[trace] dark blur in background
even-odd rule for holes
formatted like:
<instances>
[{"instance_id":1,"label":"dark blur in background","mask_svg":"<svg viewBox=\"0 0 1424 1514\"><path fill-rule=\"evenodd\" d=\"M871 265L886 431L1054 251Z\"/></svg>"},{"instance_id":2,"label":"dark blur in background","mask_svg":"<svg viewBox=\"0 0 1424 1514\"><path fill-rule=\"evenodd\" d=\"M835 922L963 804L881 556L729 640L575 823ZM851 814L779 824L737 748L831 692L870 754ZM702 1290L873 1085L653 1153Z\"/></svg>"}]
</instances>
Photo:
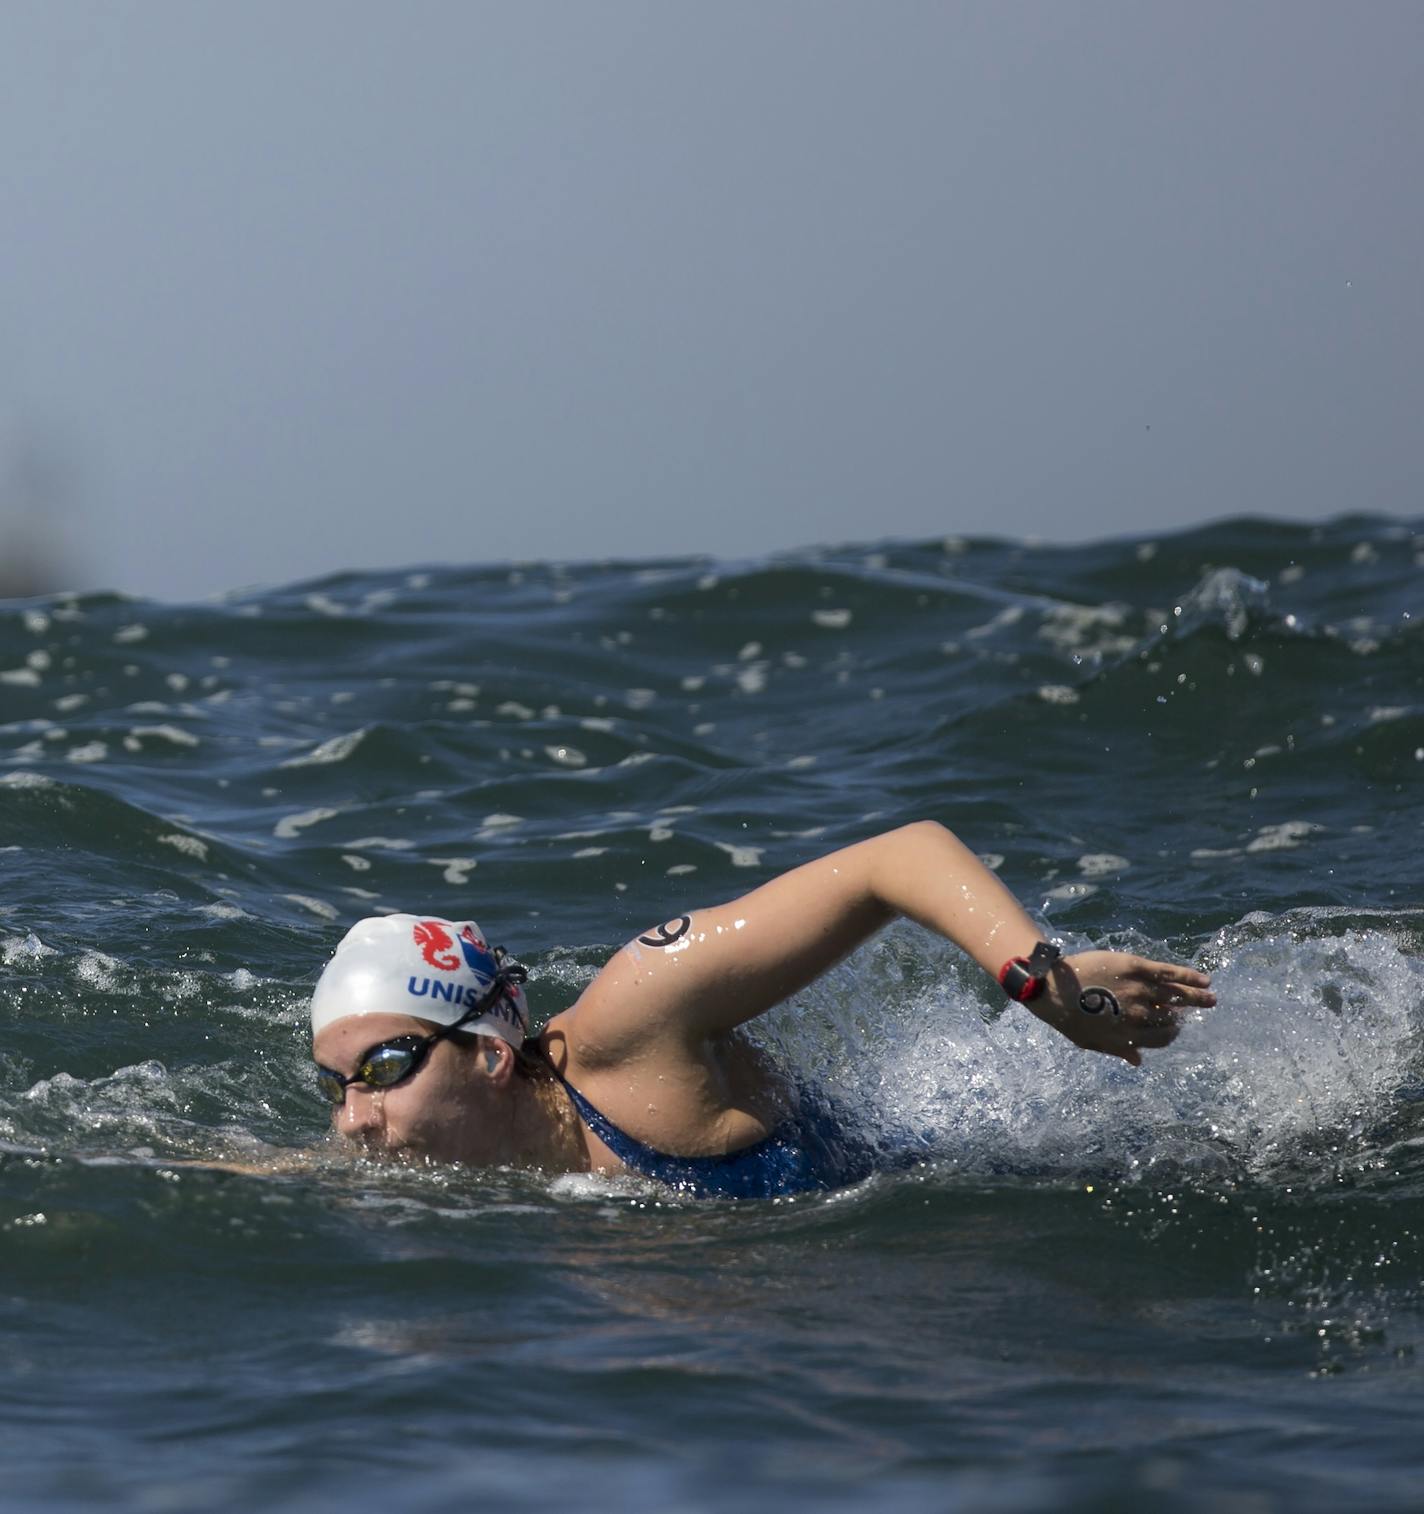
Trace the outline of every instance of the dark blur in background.
<instances>
[{"instance_id":1,"label":"dark blur in background","mask_svg":"<svg viewBox=\"0 0 1424 1514\"><path fill-rule=\"evenodd\" d=\"M95 568L88 561L77 509L76 448L61 437L44 435L15 418L0 417L0 598L14 598L45 594L81 584L93 578Z\"/></svg>"}]
</instances>

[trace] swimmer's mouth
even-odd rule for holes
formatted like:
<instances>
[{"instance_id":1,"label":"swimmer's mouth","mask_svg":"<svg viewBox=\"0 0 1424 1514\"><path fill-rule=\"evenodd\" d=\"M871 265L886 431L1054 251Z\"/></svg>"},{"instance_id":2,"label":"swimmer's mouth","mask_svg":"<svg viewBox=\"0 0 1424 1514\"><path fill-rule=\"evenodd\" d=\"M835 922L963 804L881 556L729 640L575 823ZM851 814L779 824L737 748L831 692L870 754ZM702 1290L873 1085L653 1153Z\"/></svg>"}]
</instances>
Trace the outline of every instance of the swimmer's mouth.
<instances>
[{"instance_id":1,"label":"swimmer's mouth","mask_svg":"<svg viewBox=\"0 0 1424 1514\"><path fill-rule=\"evenodd\" d=\"M410 1161L410 1149L403 1144L389 1143L378 1136L348 1135L337 1139L348 1151L353 1149L359 1160L382 1162L391 1160Z\"/></svg>"},{"instance_id":2,"label":"swimmer's mouth","mask_svg":"<svg viewBox=\"0 0 1424 1514\"><path fill-rule=\"evenodd\" d=\"M425 1152L418 1146L403 1141L393 1140L377 1132L370 1132L365 1134L340 1136L335 1139L348 1150L353 1149L358 1160L380 1163L393 1163L409 1166L420 1164L428 1160Z\"/></svg>"},{"instance_id":3,"label":"swimmer's mouth","mask_svg":"<svg viewBox=\"0 0 1424 1514\"><path fill-rule=\"evenodd\" d=\"M403 1142L387 1144L383 1143L374 1144L367 1149L367 1155L374 1160L397 1163L403 1165L414 1165L425 1160L424 1154L418 1147Z\"/></svg>"}]
</instances>

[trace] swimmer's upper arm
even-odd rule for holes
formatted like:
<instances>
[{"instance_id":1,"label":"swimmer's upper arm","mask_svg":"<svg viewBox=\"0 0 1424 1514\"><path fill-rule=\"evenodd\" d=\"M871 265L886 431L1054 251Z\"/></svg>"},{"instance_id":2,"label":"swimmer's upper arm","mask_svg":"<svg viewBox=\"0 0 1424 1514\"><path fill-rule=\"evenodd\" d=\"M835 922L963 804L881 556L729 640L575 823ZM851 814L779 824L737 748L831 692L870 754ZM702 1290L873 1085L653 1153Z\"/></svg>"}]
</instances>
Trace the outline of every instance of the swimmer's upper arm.
<instances>
[{"instance_id":1,"label":"swimmer's upper arm","mask_svg":"<svg viewBox=\"0 0 1424 1514\"><path fill-rule=\"evenodd\" d=\"M899 914L907 914L957 941L986 966L1028 948L1037 935L1013 897L943 826L922 822L870 839L798 867L729 903L674 917L639 934L616 954L575 1007L581 1036L616 1058L627 1054L637 1039L695 1039L727 1030L761 1014L810 983Z\"/></svg>"}]
</instances>

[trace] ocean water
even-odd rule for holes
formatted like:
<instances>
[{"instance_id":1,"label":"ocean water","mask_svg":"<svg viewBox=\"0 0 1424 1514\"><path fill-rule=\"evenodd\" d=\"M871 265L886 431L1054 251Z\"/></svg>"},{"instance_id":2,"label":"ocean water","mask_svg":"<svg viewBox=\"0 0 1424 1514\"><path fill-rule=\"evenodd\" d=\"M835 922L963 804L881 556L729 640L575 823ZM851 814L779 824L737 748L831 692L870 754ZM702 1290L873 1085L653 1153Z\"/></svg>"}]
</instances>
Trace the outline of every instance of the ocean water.
<instances>
[{"instance_id":1,"label":"ocean water","mask_svg":"<svg viewBox=\"0 0 1424 1514\"><path fill-rule=\"evenodd\" d=\"M1240 518L1179 535L1068 547L960 539L838 547L755 560L400 569L174 606L96 594L0 604L0 1505L60 1509L1068 1510L1416 1509L1424 1500L1424 1064L1418 847L1424 822L1424 525L1352 516L1318 527ZM352 920L380 909L469 914L529 963L535 1016L562 1010L636 928L741 891L817 853L920 816L952 827L1061 938L1174 956L1210 969L1220 999L1141 1072L1076 1050L1015 1008L947 942L897 925L757 1029L768 1046L830 1087L869 1127L911 1124L932 1138L924 1165L795 1202L699 1203L632 1181L365 1165L329 1145L307 1058L303 1003L323 959ZM273 1165L256 1176L184 1165L189 1157ZM281 1152L317 1144L312 1170L281 1172Z\"/></svg>"}]
</instances>

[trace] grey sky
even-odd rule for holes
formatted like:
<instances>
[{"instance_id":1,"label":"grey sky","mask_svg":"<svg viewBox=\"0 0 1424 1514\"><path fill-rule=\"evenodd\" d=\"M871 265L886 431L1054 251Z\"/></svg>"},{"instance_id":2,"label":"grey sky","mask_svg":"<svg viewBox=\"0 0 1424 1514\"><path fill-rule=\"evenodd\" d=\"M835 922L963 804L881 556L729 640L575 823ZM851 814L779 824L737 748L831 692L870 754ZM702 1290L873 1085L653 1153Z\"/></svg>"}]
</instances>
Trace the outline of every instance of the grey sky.
<instances>
[{"instance_id":1,"label":"grey sky","mask_svg":"<svg viewBox=\"0 0 1424 1514\"><path fill-rule=\"evenodd\" d=\"M69 577L175 599L350 567L497 559L756 552L815 541L990 532L1082 537L1171 527L1238 511L1312 518L1357 509L1419 513L1424 399L1423 4L975 4L514 1L505 4L7 0L0 8L0 447L11 500L47 498L75 547ZM59 478L46 494L14 482L35 455Z\"/></svg>"}]
</instances>

